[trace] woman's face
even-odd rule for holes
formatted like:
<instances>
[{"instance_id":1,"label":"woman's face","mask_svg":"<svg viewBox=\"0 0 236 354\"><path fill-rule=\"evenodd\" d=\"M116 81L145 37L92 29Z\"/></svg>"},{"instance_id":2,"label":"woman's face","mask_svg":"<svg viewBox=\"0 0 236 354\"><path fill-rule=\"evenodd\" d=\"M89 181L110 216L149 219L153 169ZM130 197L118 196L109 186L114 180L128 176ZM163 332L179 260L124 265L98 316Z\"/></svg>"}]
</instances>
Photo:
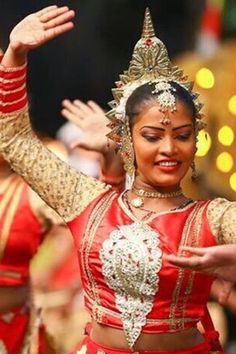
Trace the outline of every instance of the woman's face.
<instances>
[{"instance_id":1,"label":"woman's face","mask_svg":"<svg viewBox=\"0 0 236 354\"><path fill-rule=\"evenodd\" d=\"M174 112L169 111L167 114L171 122L169 125L164 125L159 122L163 118L164 113L160 112L158 103L147 107L136 117L132 133L137 169L137 180L144 185L162 188L167 191L174 190L178 185L187 172L193 160L196 149L196 143L192 117L182 102L177 102L176 106L177 110Z\"/></svg>"}]
</instances>

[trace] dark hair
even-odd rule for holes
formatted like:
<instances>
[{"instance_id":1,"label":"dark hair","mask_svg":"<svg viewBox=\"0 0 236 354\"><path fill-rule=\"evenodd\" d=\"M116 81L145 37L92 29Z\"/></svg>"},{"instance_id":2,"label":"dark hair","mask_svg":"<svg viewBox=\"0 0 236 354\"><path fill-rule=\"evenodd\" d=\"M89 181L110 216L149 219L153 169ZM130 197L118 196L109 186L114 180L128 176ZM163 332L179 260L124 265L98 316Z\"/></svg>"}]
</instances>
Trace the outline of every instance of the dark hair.
<instances>
[{"instance_id":1,"label":"dark hair","mask_svg":"<svg viewBox=\"0 0 236 354\"><path fill-rule=\"evenodd\" d=\"M138 115L142 110L146 106L151 102L155 102L157 96L164 91L161 91L156 94L151 92L155 89L155 82L153 83L146 83L142 85L135 89L128 99L126 105L126 114L129 118L130 126L132 127L134 123L134 117ZM173 81L167 81L171 85L174 90L172 92L176 99L177 100L183 103L191 115L194 122L197 114L196 108L194 104L193 100L189 92L183 87L177 83Z\"/></svg>"}]
</instances>

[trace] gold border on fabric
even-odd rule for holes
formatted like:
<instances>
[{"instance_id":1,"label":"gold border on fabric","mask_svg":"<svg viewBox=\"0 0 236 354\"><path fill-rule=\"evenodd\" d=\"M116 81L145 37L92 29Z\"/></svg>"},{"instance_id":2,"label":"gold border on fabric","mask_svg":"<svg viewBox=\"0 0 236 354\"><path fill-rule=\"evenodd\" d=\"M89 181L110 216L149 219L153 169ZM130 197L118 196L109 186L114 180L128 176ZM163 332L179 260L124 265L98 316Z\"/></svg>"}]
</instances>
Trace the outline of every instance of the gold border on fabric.
<instances>
[{"instance_id":1,"label":"gold border on fabric","mask_svg":"<svg viewBox=\"0 0 236 354\"><path fill-rule=\"evenodd\" d=\"M103 197L101 199L97 204L89 217L87 225L84 236L82 241L81 252L81 263L88 282L88 290L90 298L93 299L93 304L92 313L93 317L97 322L101 322L101 318L99 308L99 303L100 303L98 290L97 288L97 284L89 267L89 255L92 244L98 227L106 212L115 198L117 193L113 191L113 192L107 194Z\"/></svg>"},{"instance_id":2,"label":"gold border on fabric","mask_svg":"<svg viewBox=\"0 0 236 354\"><path fill-rule=\"evenodd\" d=\"M193 235L192 239L191 240L191 246L195 247L199 246L199 241L200 233L202 225L202 216L205 206L205 204L198 209L195 217L193 221L192 235ZM194 271L190 271L189 277L187 283L185 293L183 299L182 310L182 314L181 318L184 318L185 311L188 300L191 293L192 292L193 284L196 272ZM184 329L184 323L182 323L182 329Z\"/></svg>"},{"instance_id":3,"label":"gold border on fabric","mask_svg":"<svg viewBox=\"0 0 236 354\"><path fill-rule=\"evenodd\" d=\"M10 231L15 214L20 201L20 198L24 187L24 183L20 180L21 181L17 181L16 186L17 187L13 189L14 195L8 206L6 213L5 218L1 232L0 241L0 261L3 257L4 253L8 239L10 232Z\"/></svg>"},{"instance_id":4,"label":"gold border on fabric","mask_svg":"<svg viewBox=\"0 0 236 354\"><path fill-rule=\"evenodd\" d=\"M176 326L176 309L178 305L180 294L181 289L184 277L185 271L183 268L179 268L178 272L178 276L175 288L172 295L172 302L170 307L170 311L169 318L171 323L170 326L172 330L176 330L177 328L182 327L182 319L179 319ZM196 204L194 208L186 220L182 234L180 245L181 246L187 245L188 239L191 232L191 227L194 220L200 208L200 204ZM180 256L183 255L183 252L178 252Z\"/></svg>"}]
</instances>

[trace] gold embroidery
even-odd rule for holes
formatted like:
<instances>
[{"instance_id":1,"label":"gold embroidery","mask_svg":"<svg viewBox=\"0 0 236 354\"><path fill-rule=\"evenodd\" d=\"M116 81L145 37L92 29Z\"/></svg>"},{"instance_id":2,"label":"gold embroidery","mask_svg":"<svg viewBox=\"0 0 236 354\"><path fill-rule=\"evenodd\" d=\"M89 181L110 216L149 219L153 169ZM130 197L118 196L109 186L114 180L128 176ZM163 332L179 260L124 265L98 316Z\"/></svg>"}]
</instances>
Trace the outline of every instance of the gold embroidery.
<instances>
[{"instance_id":1,"label":"gold embroidery","mask_svg":"<svg viewBox=\"0 0 236 354\"><path fill-rule=\"evenodd\" d=\"M83 270L86 275L88 283L88 289L89 295L93 300L93 306L92 310L93 314L93 318L98 322L101 322L101 318L99 308L99 296L97 288L97 285L89 266L89 254L94 238L95 234L100 223L106 212L110 206L116 196L116 192L112 192L107 194L99 201L90 215L82 242L81 249L81 262Z\"/></svg>"},{"instance_id":2,"label":"gold embroidery","mask_svg":"<svg viewBox=\"0 0 236 354\"><path fill-rule=\"evenodd\" d=\"M185 272L183 268L179 268L178 273L178 277L176 283L175 289L174 289L172 297L172 302L170 308L170 312L169 317L171 321L171 328L172 330L176 330L176 323L175 319L176 315L176 310L178 303L181 289L184 278L184 276ZM183 231L181 240L180 245L181 246L187 245L188 239L190 232L192 223L201 205L197 204L196 204L194 208L190 214L189 215L185 223ZM178 255L182 256L184 252L178 252ZM181 322L179 322L178 326L181 326Z\"/></svg>"},{"instance_id":3,"label":"gold embroidery","mask_svg":"<svg viewBox=\"0 0 236 354\"><path fill-rule=\"evenodd\" d=\"M213 234L216 238L217 242L221 244L225 244L236 243L236 202L231 202L223 198L217 198L209 203L209 206L207 211L207 215L211 230Z\"/></svg>"},{"instance_id":4,"label":"gold embroidery","mask_svg":"<svg viewBox=\"0 0 236 354\"><path fill-rule=\"evenodd\" d=\"M194 219L193 221L194 225L193 226L193 230L192 234L193 236L189 243L191 246L195 247L199 246L199 240L200 232L202 224L202 215L205 208L204 204L202 207L198 209L197 214ZM196 272L191 270L189 276L184 295L183 299L182 310L182 314L181 319L184 319L185 311L187 302L190 295L192 291L193 284ZM182 321L182 329L184 329L184 321Z\"/></svg>"},{"instance_id":5,"label":"gold embroidery","mask_svg":"<svg viewBox=\"0 0 236 354\"><path fill-rule=\"evenodd\" d=\"M146 323L146 317L151 312L155 295L159 289L159 278L158 274L161 268L162 262L162 252L159 246L159 234L148 225L141 222L136 222L131 224L118 226L110 233L109 237L103 243L100 253L100 258L102 262L102 272L109 287L114 290L115 294L116 306L120 313L121 318L125 335L130 348L132 348L134 344L140 335L142 328Z\"/></svg>"},{"instance_id":6,"label":"gold embroidery","mask_svg":"<svg viewBox=\"0 0 236 354\"><path fill-rule=\"evenodd\" d=\"M121 320L121 318L120 313L114 311L101 305L96 304L97 307L99 312L103 318L103 315L108 315ZM168 318L164 318L160 319L156 318L151 318L153 319L146 319L146 324L159 325L165 324L169 325L171 324L173 320ZM200 321L200 318L194 318L186 317L182 319L184 323L196 322L196 323ZM94 300L89 297L87 293L85 293L85 297L89 300L89 302L91 305L92 308L94 304ZM179 323L180 318L177 318L173 321L176 321L176 324Z\"/></svg>"},{"instance_id":7,"label":"gold embroidery","mask_svg":"<svg viewBox=\"0 0 236 354\"><path fill-rule=\"evenodd\" d=\"M17 188L11 202L8 207L1 232L0 243L0 260L1 260L4 254L5 249L9 235L12 224L17 208L19 204L22 191L24 186L22 182L21 183L21 184L17 186Z\"/></svg>"},{"instance_id":8,"label":"gold embroidery","mask_svg":"<svg viewBox=\"0 0 236 354\"><path fill-rule=\"evenodd\" d=\"M36 191L45 202L58 212L65 221L71 221L85 209L89 203L102 193L110 188L101 182L76 171L49 151L33 134L29 122L28 112L25 108L17 115L2 115L0 123L0 150L3 154L5 158L11 165L14 170L25 179L30 186Z\"/></svg>"}]
</instances>

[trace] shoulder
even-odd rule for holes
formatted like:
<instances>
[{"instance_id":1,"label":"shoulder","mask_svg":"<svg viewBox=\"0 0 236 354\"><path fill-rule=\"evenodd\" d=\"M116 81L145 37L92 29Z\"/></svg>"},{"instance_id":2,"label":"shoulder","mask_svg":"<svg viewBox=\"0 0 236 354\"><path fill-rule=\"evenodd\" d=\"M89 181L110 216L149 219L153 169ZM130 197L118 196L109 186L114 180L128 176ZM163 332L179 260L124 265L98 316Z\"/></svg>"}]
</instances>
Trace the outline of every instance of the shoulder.
<instances>
[{"instance_id":1,"label":"shoulder","mask_svg":"<svg viewBox=\"0 0 236 354\"><path fill-rule=\"evenodd\" d=\"M229 228L229 224L236 226L236 202L234 202L230 201L225 198L215 198L209 202L207 210L207 216L210 227L212 232L217 238L220 243L225 243L222 239L222 235L226 234L225 233L225 229Z\"/></svg>"}]
</instances>

